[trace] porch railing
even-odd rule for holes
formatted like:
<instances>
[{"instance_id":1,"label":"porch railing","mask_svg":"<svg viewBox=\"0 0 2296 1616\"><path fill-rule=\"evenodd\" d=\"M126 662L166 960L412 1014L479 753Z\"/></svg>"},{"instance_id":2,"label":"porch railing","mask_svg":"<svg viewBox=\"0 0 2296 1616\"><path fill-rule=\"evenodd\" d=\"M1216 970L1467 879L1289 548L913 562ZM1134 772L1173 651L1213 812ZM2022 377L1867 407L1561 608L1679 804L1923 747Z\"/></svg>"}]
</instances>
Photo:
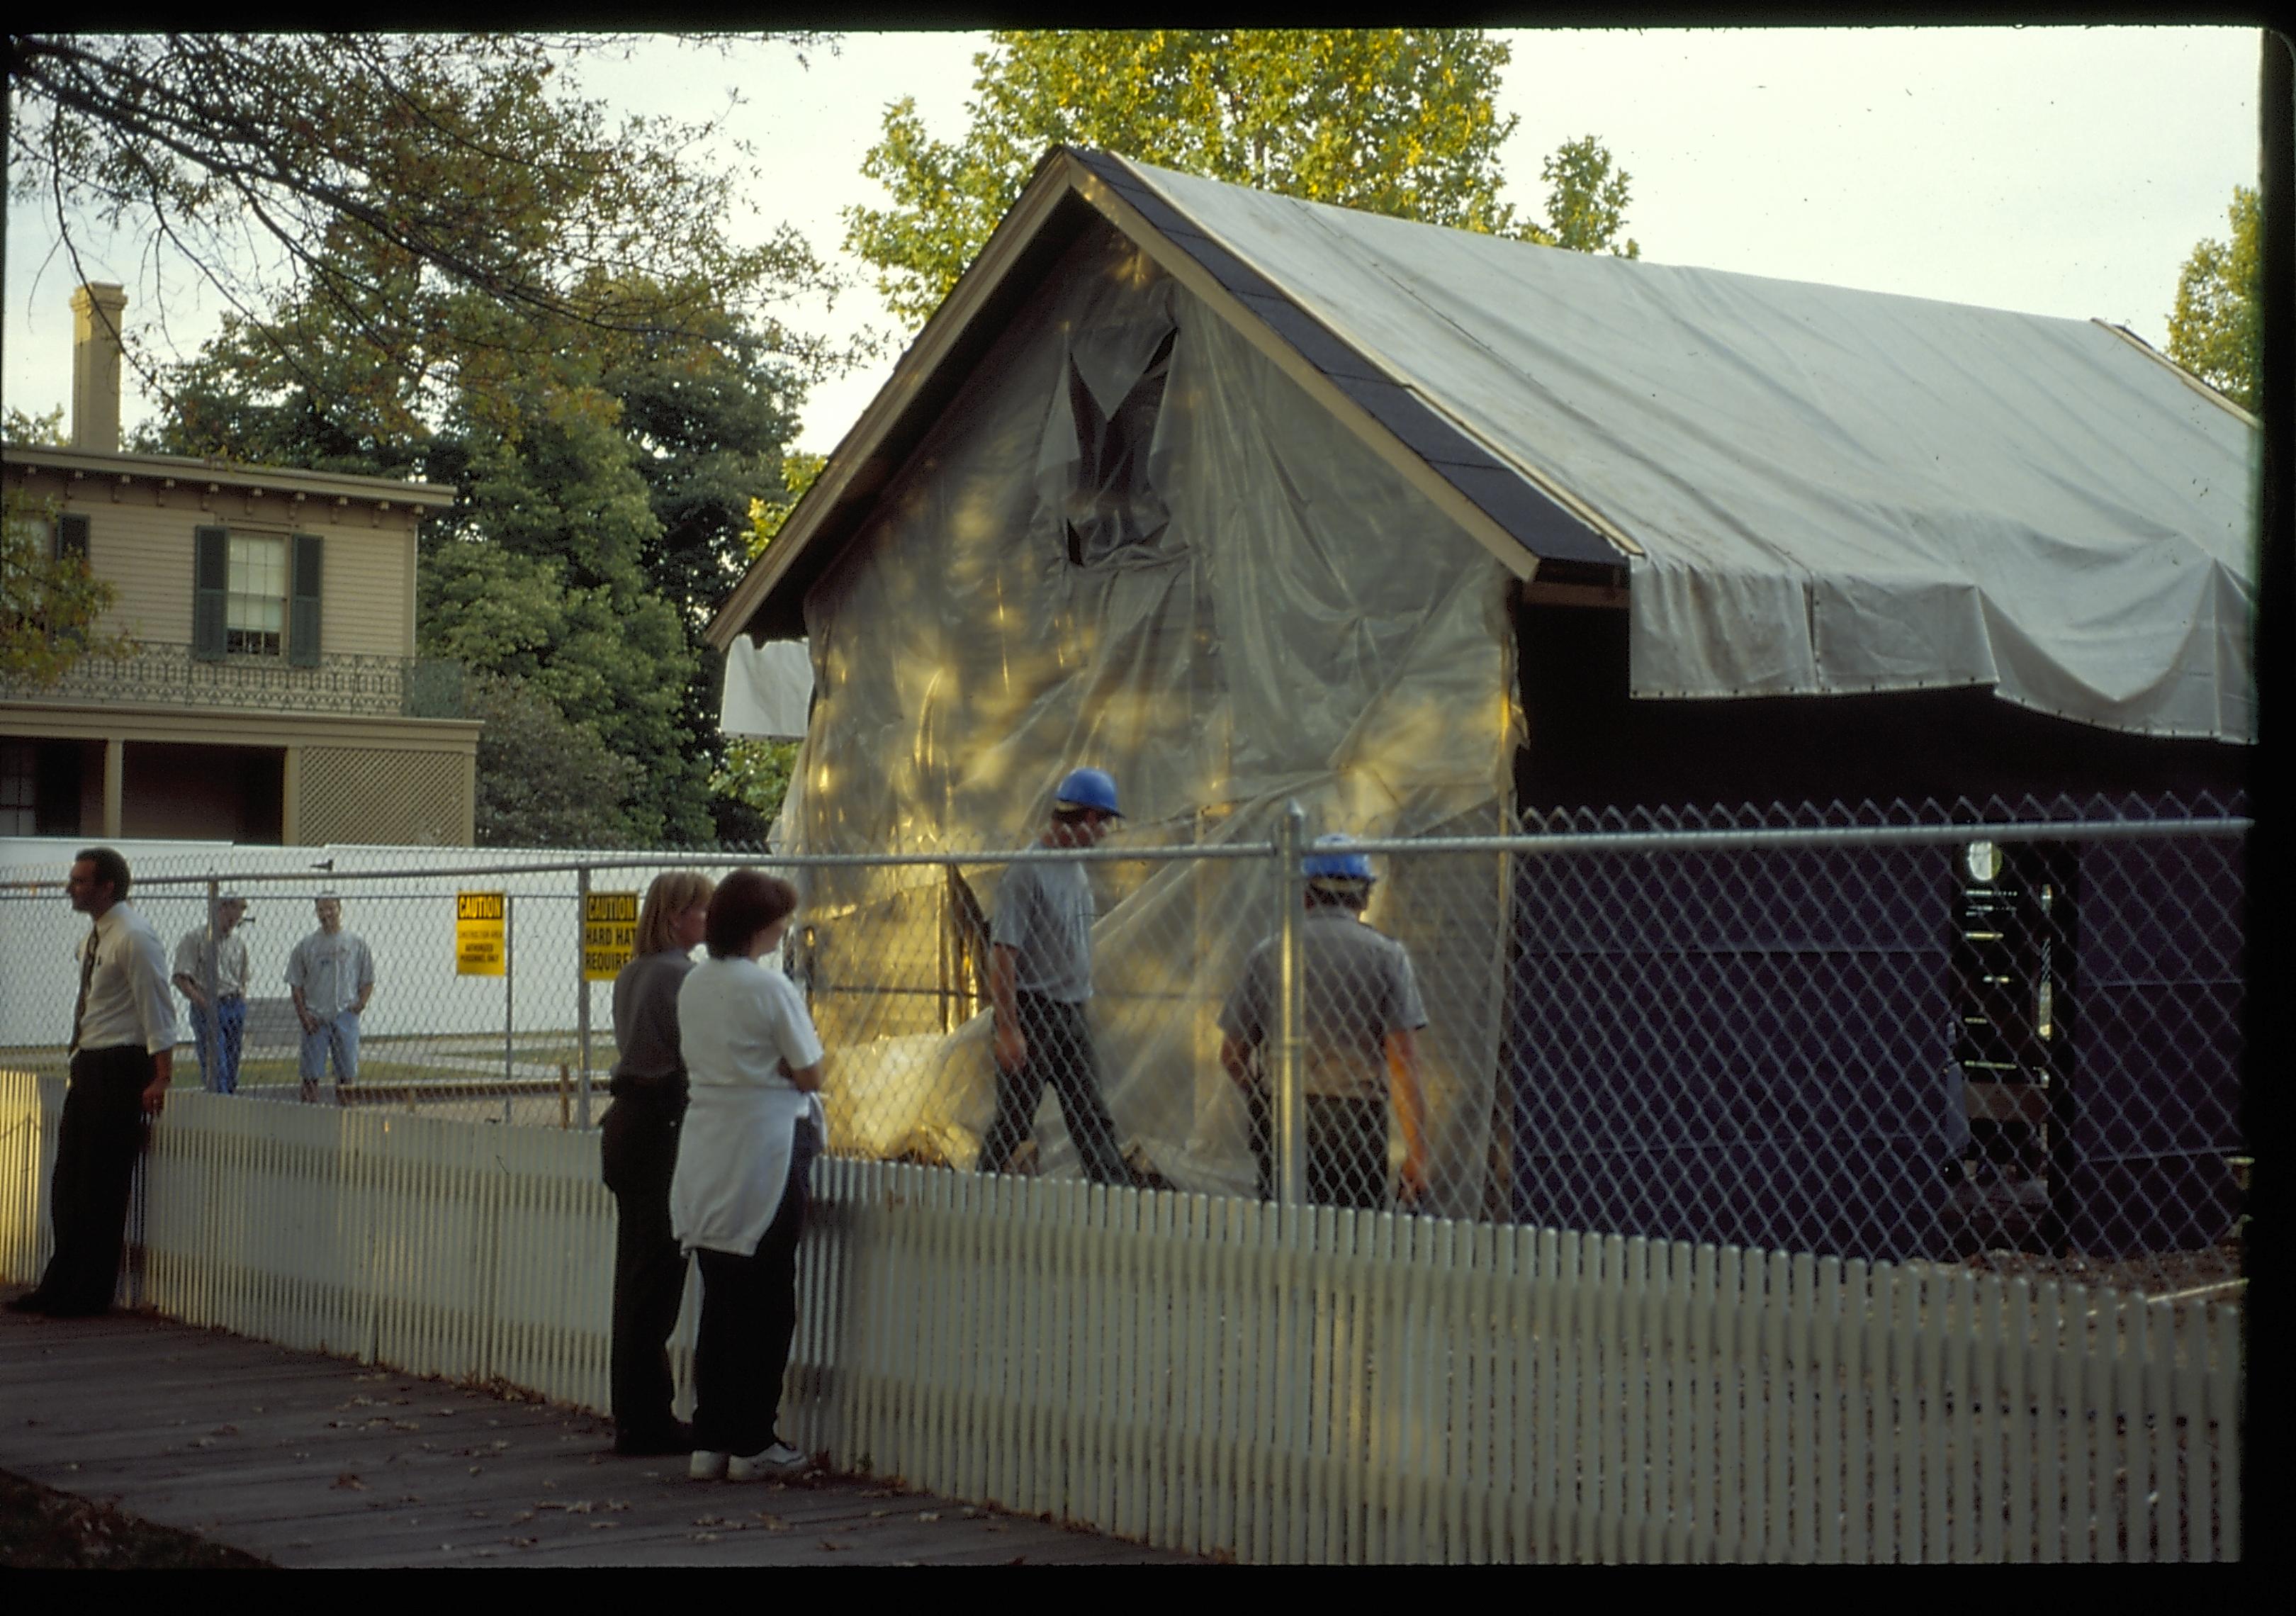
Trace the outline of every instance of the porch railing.
<instances>
[{"instance_id":1,"label":"porch railing","mask_svg":"<svg viewBox=\"0 0 2296 1616\"><path fill-rule=\"evenodd\" d=\"M182 705L202 708L424 718L461 718L466 716L463 666L449 660L356 654L323 654L312 667L292 666L283 658L235 655L217 660L199 660L189 644L141 640L126 656L82 656L53 684L35 686L26 680L0 678L0 700Z\"/></svg>"}]
</instances>

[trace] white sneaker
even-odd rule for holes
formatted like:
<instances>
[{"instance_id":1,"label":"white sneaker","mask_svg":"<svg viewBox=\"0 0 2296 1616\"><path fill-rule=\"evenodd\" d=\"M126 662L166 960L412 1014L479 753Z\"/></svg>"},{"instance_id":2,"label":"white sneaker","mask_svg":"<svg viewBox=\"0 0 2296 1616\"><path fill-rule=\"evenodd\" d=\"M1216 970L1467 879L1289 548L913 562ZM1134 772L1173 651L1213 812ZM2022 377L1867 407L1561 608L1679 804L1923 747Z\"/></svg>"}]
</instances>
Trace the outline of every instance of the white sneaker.
<instances>
[{"instance_id":1,"label":"white sneaker","mask_svg":"<svg viewBox=\"0 0 2296 1616\"><path fill-rule=\"evenodd\" d=\"M729 1459L726 1453L696 1448L689 1456L688 1477L694 1481L713 1481L725 1479L728 1473Z\"/></svg>"},{"instance_id":2,"label":"white sneaker","mask_svg":"<svg viewBox=\"0 0 2296 1616\"><path fill-rule=\"evenodd\" d=\"M791 1478L802 1474L811 1468L811 1459L808 1456L782 1442L777 1441L756 1455L733 1456L726 1462L724 1473L726 1480L734 1482Z\"/></svg>"}]
</instances>

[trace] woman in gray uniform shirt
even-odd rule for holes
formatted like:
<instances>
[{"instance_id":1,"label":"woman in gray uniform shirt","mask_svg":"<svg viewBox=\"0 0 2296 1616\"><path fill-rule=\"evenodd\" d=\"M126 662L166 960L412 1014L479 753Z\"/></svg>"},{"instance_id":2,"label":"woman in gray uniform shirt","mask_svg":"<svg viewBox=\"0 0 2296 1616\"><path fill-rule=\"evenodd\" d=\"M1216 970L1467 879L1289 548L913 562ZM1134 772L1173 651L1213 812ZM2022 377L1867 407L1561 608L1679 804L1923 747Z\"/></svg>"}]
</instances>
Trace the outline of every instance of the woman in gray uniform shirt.
<instances>
[{"instance_id":1,"label":"woman in gray uniform shirt","mask_svg":"<svg viewBox=\"0 0 2296 1616\"><path fill-rule=\"evenodd\" d=\"M670 1222L669 1193L688 1089L676 1010L679 989L693 964L690 951L702 940L714 883L700 874L672 871L653 880L641 908L636 956L618 975L613 987L613 1026L619 1057L611 1076L613 1102L601 1120L603 1177L619 1203L612 1309L611 1383L616 1454L633 1456L685 1454L691 1449L691 1433L672 1414L674 1389L666 1348L680 1308L687 1267Z\"/></svg>"}]
</instances>

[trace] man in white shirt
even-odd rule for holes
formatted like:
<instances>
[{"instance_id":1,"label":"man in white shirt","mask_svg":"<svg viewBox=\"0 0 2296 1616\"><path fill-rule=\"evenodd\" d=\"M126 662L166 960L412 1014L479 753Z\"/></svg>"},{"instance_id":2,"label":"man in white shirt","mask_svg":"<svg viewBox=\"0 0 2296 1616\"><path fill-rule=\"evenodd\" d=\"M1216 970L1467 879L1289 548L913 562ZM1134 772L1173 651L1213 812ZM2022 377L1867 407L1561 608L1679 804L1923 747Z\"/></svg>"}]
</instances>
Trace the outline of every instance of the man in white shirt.
<instances>
[{"instance_id":1,"label":"man in white shirt","mask_svg":"<svg viewBox=\"0 0 2296 1616\"><path fill-rule=\"evenodd\" d=\"M62 1116L50 1197L55 1250L37 1287L7 1304L12 1310L64 1317L89 1317L107 1312L114 1297L135 1163L145 1138L146 1118L160 1115L172 1073L172 1054L177 1034L163 945L144 918L125 902L130 885L129 867L115 849L97 847L77 855L66 887L72 906L94 922L77 952L78 979L70 1049L70 1083Z\"/></svg>"},{"instance_id":2,"label":"man in white shirt","mask_svg":"<svg viewBox=\"0 0 2296 1616\"><path fill-rule=\"evenodd\" d=\"M186 932L176 946L172 980L188 1003L203 1087L209 1092L234 1094L242 1046L250 966L247 942L234 932L248 906L242 895L226 892L217 898L211 925Z\"/></svg>"},{"instance_id":3,"label":"man in white shirt","mask_svg":"<svg viewBox=\"0 0 2296 1616\"><path fill-rule=\"evenodd\" d=\"M285 976L303 1031L299 1070L303 1101L315 1100L318 1080L332 1060L337 1103L344 1101L344 1087L356 1081L359 1037L359 1019L372 994L375 980L372 957L365 940L341 929L340 898L324 893L314 901L319 930L305 937L291 952Z\"/></svg>"}]
</instances>

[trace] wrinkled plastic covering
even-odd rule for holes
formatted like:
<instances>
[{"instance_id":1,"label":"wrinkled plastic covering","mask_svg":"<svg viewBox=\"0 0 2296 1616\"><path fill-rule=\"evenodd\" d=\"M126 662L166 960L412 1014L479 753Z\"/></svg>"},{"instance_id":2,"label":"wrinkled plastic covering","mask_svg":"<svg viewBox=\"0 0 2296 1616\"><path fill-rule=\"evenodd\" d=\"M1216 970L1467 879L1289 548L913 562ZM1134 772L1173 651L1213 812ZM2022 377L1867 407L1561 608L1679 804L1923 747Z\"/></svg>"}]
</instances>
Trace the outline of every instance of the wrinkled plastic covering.
<instances>
[{"instance_id":1,"label":"wrinkled plastic covering","mask_svg":"<svg viewBox=\"0 0 2296 1616\"><path fill-rule=\"evenodd\" d=\"M804 609L817 687L802 769L779 826L780 846L807 852L1013 849L1036 841L1062 772L1081 763L1113 771L1128 819L1110 849L1268 841L1286 800L1306 809L1308 831L1381 835L1498 830L1514 735L1505 571L1447 519L1345 434L1249 344L1111 229L1086 233L990 350ZM1004 866L808 871L798 961L831 1054L827 1090L834 1149L972 1164L995 1100L980 925ZM1217 1008L1250 947L1276 924L1275 881L1261 859L1097 865L1094 1024L1118 1131L1160 1176L1185 1188L1249 1192L1242 1104L1218 1065ZM1496 1065L1504 884L1483 875L1487 904L1414 904L1412 885L1424 859L1382 882L1368 918L1413 948L1423 982L1447 985L1422 1045L1437 1159L1485 1161ZM1075 1156L1048 1096L1036 1130L1046 1171L1074 1170ZM1480 1206L1480 1176L1449 1187L1464 1210Z\"/></svg>"},{"instance_id":2,"label":"wrinkled plastic covering","mask_svg":"<svg viewBox=\"0 0 2296 1616\"><path fill-rule=\"evenodd\" d=\"M727 652L721 700L720 728L726 734L780 740L801 739L806 732L813 681L811 659L803 643L793 641L769 641L759 644L745 635L738 637Z\"/></svg>"},{"instance_id":3,"label":"wrinkled plastic covering","mask_svg":"<svg viewBox=\"0 0 2296 1616\"><path fill-rule=\"evenodd\" d=\"M1722 697L1984 685L2027 708L2134 733L2251 742L2257 428L2099 324L1572 252L1300 201L1134 164L1143 180L1348 341L1525 474L1580 499L1645 553L1630 562L1631 685L1636 696Z\"/></svg>"}]
</instances>

